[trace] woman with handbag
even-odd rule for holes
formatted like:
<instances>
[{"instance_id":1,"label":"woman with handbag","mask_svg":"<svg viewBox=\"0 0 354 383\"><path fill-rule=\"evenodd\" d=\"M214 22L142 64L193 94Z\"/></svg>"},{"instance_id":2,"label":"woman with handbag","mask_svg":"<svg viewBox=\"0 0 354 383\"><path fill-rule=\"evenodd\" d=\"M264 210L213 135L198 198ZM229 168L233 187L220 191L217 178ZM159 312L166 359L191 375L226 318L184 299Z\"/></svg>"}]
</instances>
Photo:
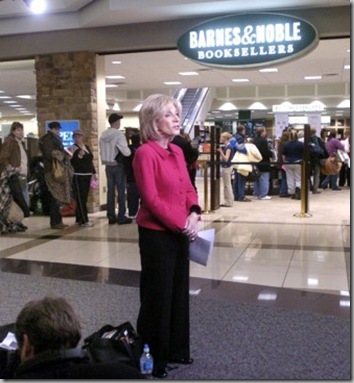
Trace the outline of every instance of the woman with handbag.
<instances>
[{"instance_id":1,"label":"woman with handbag","mask_svg":"<svg viewBox=\"0 0 354 383\"><path fill-rule=\"evenodd\" d=\"M343 150L345 149L343 144L336 138L336 130L332 129L329 133L327 141L325 145L329 156L331 159L332 157L334 162L336 160L336 156L337 150ZM341 190L338 185L337 183L339 175L340 169L340 167L338 167L338 172L334 173L336 174L327 175L325 179L322 181L321 186L324 190L325 189L330 185L331 190L335 191L339 191Z\"/></svg>"},{"instance_id":2,"label":"woman with handbag","mask_svg":"<svg viewBox=\"0 0 354 383\"><path fill-rule=\"evenodd\" d=\"M63 229L67 227L62 221L62 217L60 209L62 205L69 205L71 201L71 183L73 170L70 163L71 153L64 148L60 135L61 126L59 122L53 121L48 124L49 129L46 134L39 139L38 145L43 157L45 181L48 188L49 194L48 192L50 211L50 225L52 229ZM53 172L53 161L58 161L64 175L60 180L55 178Z\"/></svg>"},{"instance_id":3,"label":"woman with handbag","mask_svg":"<svg viewBox=\"0 0 354 383\"><path fill-rule=\"evenodd\" d=\"M16 121L11 124L10 133L6 138L1 148L0 157L0 174L1 178L0 185L0 192L2 201L1 218L3 231L9 231L14 232L27 230L27 227L21 221L10 221L9 216L11 205L14 201L20 207L23 212L24 217L30 217L30 212L26 196L28 196L27 189L27 155L22 142L23 136L23 125Z\"/></svg>"}]
</instances>

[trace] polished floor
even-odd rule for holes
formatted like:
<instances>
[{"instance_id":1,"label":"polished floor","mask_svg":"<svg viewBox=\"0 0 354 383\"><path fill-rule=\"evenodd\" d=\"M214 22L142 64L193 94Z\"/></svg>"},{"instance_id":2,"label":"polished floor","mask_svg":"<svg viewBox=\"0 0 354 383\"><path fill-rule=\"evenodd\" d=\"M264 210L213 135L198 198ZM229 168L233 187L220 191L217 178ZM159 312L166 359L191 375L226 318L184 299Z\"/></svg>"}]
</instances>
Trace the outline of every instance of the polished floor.
<instances>
[{"instance_id":1,"label":"polished floor","mask_svg":"<svg viewBox=\"0 0 354 383\"><path fill-rule=\"evenodd\" d=\"M249 196L251 203L235 202L233 207L223 207L211 212L204 203L203 176L198 176L197 183L201 206L206 209L199 228L216 228L214 248L207 266L190 262L190 294L197 294L216 299L230 300L268 306L310 311L326 314L349 317L350 316L350 189L344 186L341 191L322 190L321 194L309 194L309 201L305 213L300 201L272 196L272 200L257 200ZM23 221L28 227L27 232L0 235L0 267L2 272L21 273L104 283L138 286L140 267L137 224L133 223L128 225L109 225L104 211L89 215L95 225L90 228L76 226L74 217L65 217L63 221L71 226L64 230L53 230L49 228L49 218L44 216L31 216Z\"/></svg>"}]
</instances>

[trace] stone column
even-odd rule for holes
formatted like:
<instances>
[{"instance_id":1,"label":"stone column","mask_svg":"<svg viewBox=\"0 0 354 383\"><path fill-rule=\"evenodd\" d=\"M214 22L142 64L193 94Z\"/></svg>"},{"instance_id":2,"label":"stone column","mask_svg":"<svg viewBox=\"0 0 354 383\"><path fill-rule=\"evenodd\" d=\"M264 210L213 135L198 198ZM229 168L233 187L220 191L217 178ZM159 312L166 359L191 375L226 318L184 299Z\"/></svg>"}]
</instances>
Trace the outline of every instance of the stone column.
<instances>
[{"instance_id":1,"label":"stone column","mask_svg":"<svg viewBox=\"0 0 354 383\"><path fill-rule=\"evenodd\" d=\"M98 158L97 103L96 76L96 54L93 52L74 52L70 53L60 53L36 56L35 61L35 66L37 86L37 110L38 132L41 137L45 132L45 125L46 121L62 120L80 120L80 129L84 131L85 135L85 141L94 153L94 164L97 172L99 173ZM88 208L89 212L94 212L100 210L99 195L97 190L91 190L88 203Z\"/></svg>"}]
</instances>

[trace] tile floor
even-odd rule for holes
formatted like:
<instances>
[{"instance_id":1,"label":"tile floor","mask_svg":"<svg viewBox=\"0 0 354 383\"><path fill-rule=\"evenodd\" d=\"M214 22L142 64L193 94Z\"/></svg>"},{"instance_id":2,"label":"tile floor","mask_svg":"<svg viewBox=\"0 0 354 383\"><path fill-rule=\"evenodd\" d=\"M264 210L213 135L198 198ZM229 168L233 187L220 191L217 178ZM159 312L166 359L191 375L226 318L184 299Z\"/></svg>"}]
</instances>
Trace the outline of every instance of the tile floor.
<instances>
[{"instance_id":1,"label":"tile floor","mask_svg":"<svg viewBox=\"0 0 354 383\"><path fill-rule=\"evenodd\" d=\"M315 195L309 194L308 214L304 216L300 201L273 196L271 200L262 201L253 199L250 203L235 202L232 208L224 207L202 215L201 228L216 228L214 248L207 267L190 262L190 292L220 299L226 299L328 313L346 316L350 315L350 188L343 187L341 192L325 190ZM13 272L92 281L98 283L113 283L138 286L140 265L137 227L135 223L128 225L108 225L104 211L90 215L95 227L83 228L74 224L74 217L65 217L63 221L71 226L64 230L50 230L48 217L32 216L23 221L30 228L25 232L0 236L0 266L2 272ZM197 182L202 208L204 204L203 179L199 176Z\"/></svg>"}]
</instances>

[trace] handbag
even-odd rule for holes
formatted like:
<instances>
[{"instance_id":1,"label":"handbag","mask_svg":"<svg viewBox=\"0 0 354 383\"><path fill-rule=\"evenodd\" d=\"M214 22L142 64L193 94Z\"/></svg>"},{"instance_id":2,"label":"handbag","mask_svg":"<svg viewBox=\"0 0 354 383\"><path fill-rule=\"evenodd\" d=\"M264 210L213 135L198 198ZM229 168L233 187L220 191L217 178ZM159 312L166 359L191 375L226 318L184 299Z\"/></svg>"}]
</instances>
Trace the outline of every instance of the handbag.
<instances>
[{"instance_id":1,"label":"handbag","mask_svg":"<svg viewBox=\"0 0 354 383\"><path fill-rule=\"evenodd\" d=\"M84 339L83 349L87 352L90 358L93 362L102 363L122 362L140 370L140 357L143 351L143 345L142 338L139 336L130 322L125 322L118 326L106 325L99 330Z\"/></svg>"},{"instance_id":2,"label":"handbag","mask_svg":"<svg viewBox=\"0 0 354 383\"><path fill-rule=\"evenodd\" d=\"M65 170L64 167L61 162L55 159L53 159L52 162L52 176L55 181L59 183L61 183L65 182L66 178Z\"/></svg>"},{"instance_id":3,"label":"handbag","mask_svg":"<svg viewBox=\"0 0 354 383\"><path fill-rule=\"evenodd\" d=\"M328 157L320 167L320 171L325 175L335 175L339 173L341 169L342 165L342 163L337 161L335 157Z\"/></svg>"},{"instance_id":4,"label":"handbag","mask_svg":"<svg viewBox=\"0 0 354 383\"><path fill-rule=\"evenodd\" d=\"M251 177L256 180L258 180L261 174L260 170L259 170L258 166L253 164L252 167Z\"/></svg>"}]
</instances>

